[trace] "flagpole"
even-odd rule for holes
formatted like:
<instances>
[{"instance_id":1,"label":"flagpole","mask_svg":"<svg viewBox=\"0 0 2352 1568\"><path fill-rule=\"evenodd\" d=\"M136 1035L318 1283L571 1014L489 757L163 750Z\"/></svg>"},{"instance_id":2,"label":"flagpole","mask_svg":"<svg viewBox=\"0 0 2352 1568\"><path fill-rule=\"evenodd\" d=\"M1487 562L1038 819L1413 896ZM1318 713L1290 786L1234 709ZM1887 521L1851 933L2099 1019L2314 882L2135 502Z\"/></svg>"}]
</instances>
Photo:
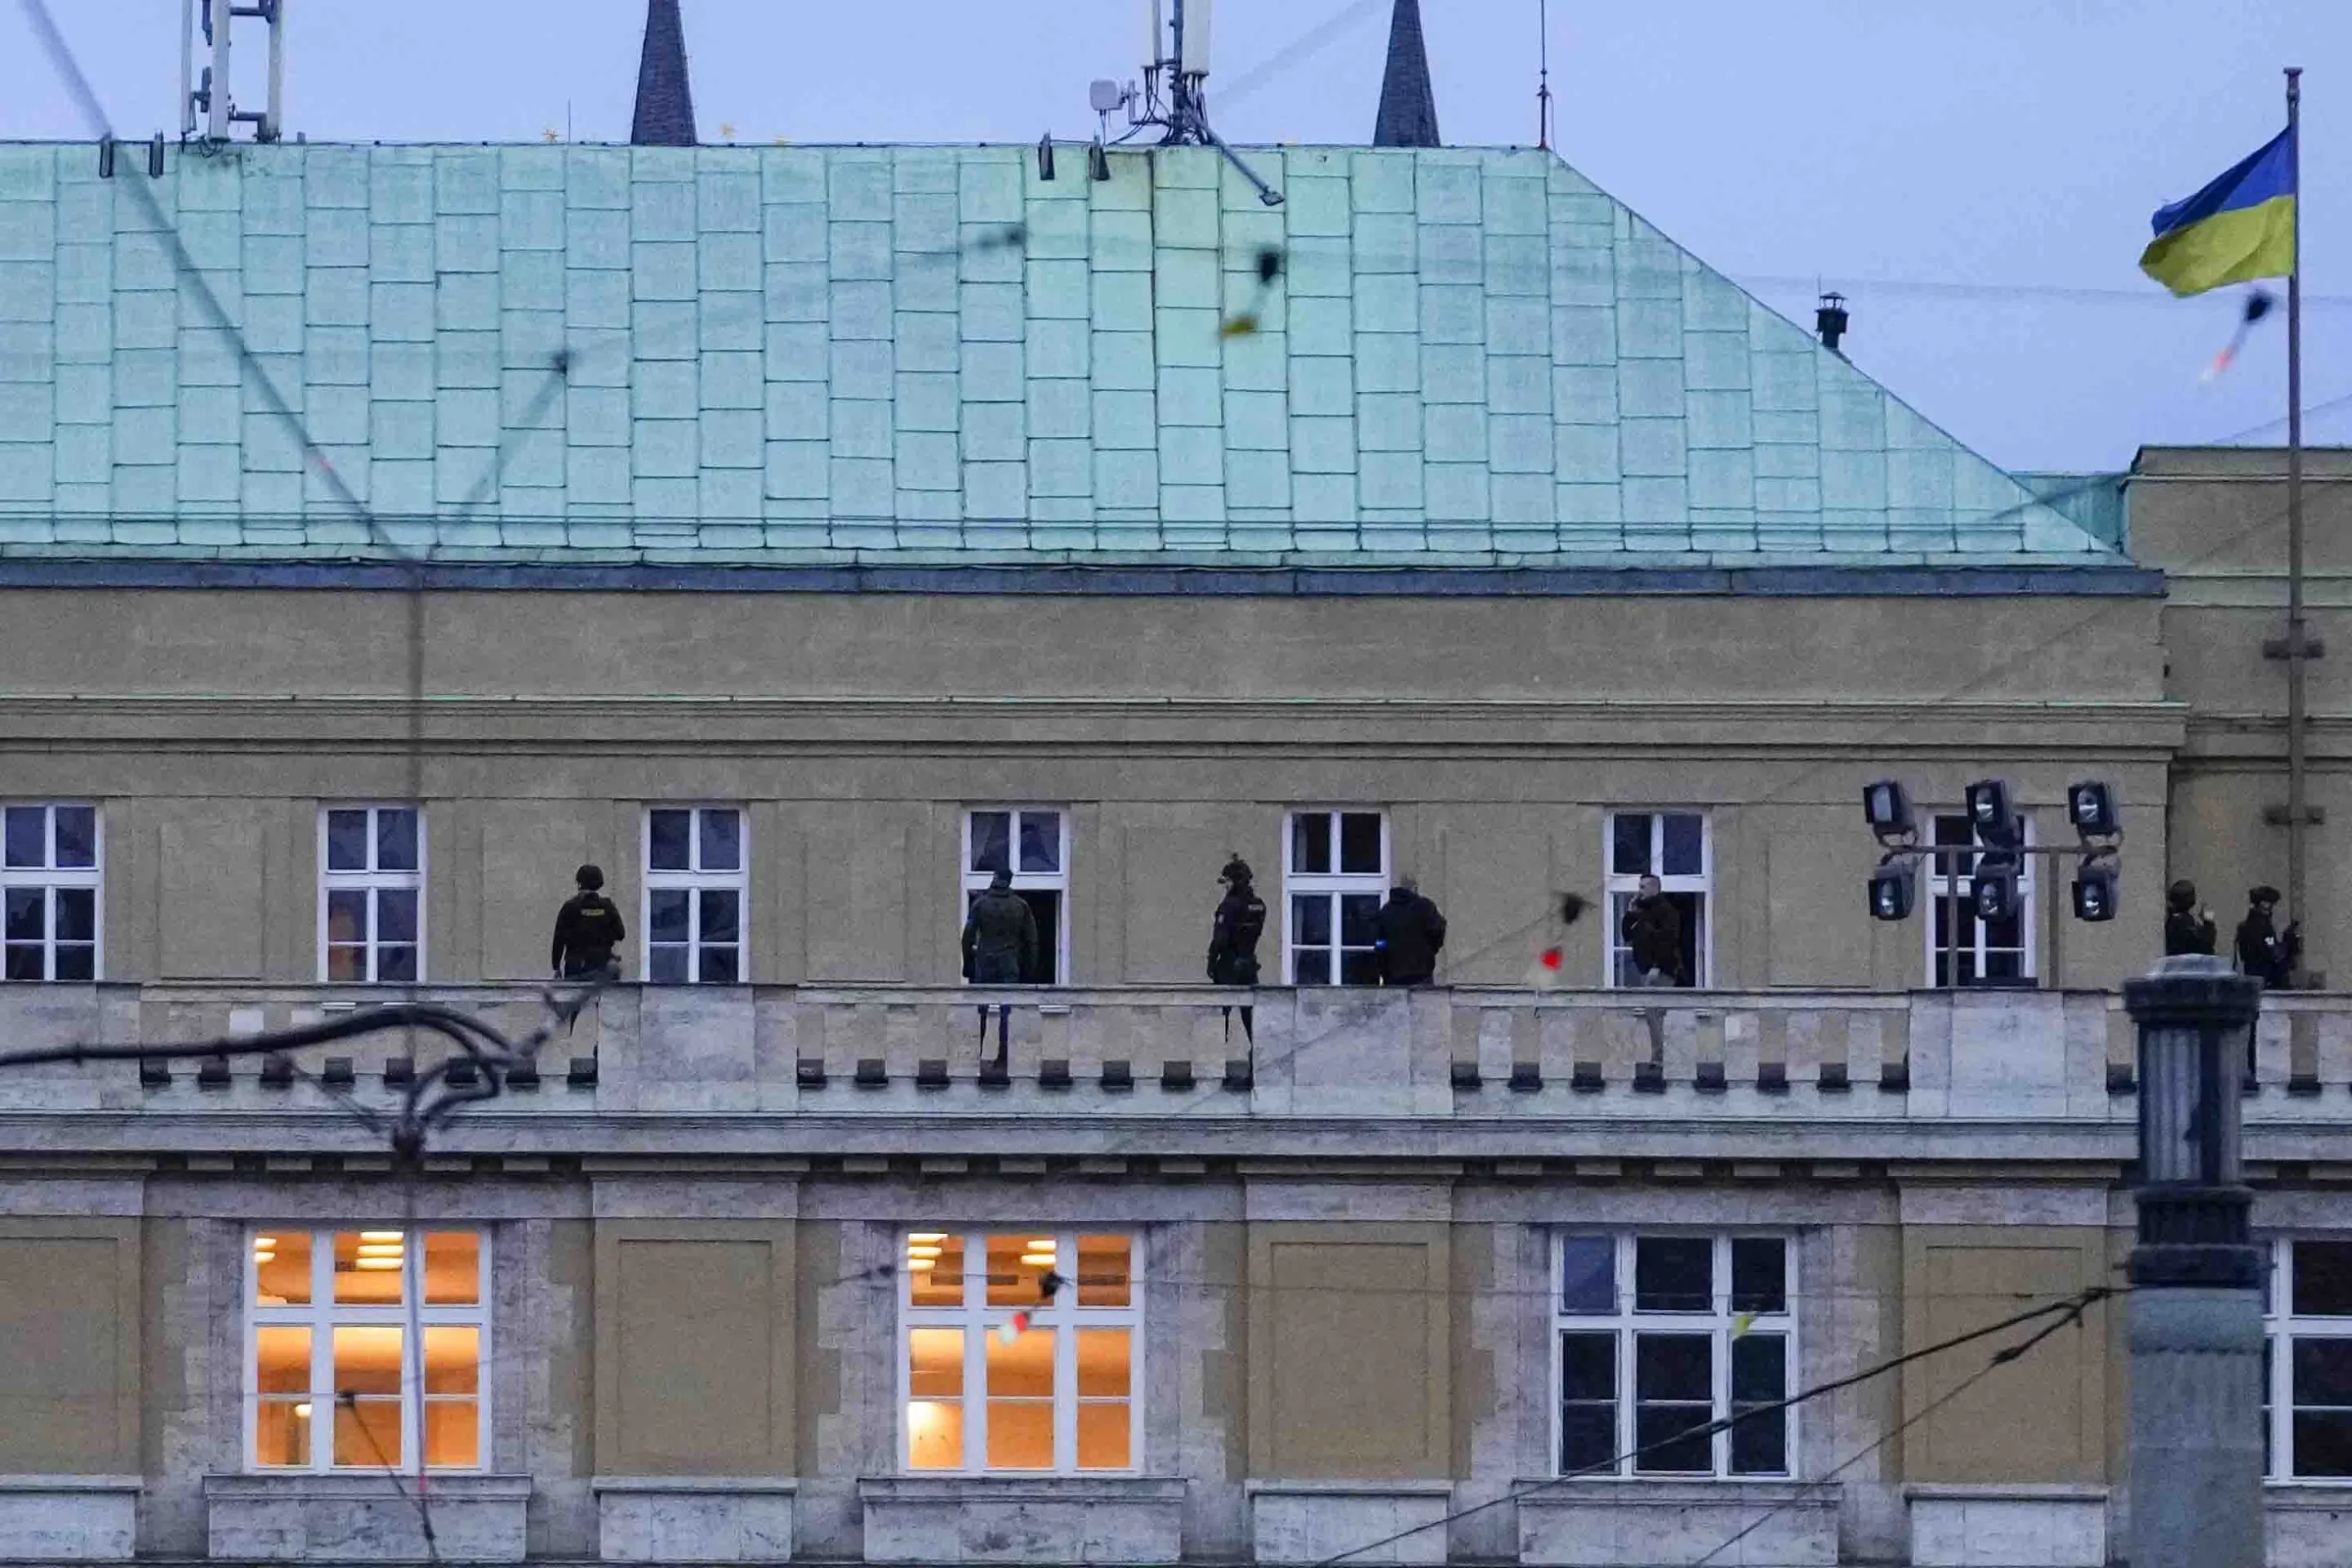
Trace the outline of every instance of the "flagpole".
<instances>
[{"instance_id":1,"label":"flagpole","mask_svg":"<svg viewBox=\"0 0 2352 1568\"><path fill-rule=\"evenodd\" d=\"M2293 247L2287 282L2287 420L2288 623L2287 626L2288 869L2290 920L2300 922L2305 911L2306 866L2306 762L2305 669L2307 645L2305 626L2304 576L2305 539L2302 487L2302 426L2300 342L2300 167L2299 150L2300 67L2284 69L2288 142L2296 172L2296 194L2290 225Z\"/></svg>"}]
</instances>

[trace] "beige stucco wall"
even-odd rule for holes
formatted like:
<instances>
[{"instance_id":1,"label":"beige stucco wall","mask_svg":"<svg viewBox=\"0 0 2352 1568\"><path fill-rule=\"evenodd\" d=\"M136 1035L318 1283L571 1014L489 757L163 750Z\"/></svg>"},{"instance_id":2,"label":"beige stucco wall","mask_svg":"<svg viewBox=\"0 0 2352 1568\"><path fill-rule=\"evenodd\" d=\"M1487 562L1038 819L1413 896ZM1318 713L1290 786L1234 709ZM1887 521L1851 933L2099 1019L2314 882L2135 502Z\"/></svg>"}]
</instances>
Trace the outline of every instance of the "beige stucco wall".
<instances>
[{"instance_id":1,"label":"beige stucco wall","mask_svg":"<svg viewBox=\"0 0 2352 1568\"><path fill-rule=\"evenodd\" d=\"M140 1355L143 1323L141 1233L136 1218L0 1217L0 1474L135 1474L141 1466Z\"/></svg>"}]
</instances>

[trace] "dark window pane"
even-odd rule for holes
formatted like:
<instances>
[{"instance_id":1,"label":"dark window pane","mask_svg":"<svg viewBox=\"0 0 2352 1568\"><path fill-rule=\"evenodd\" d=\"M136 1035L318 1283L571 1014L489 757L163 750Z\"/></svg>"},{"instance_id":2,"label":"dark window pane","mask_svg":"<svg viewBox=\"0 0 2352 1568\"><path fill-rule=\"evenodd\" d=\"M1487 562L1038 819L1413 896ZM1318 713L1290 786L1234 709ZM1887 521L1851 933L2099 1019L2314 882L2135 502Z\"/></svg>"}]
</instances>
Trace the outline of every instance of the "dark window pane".
<instances>
[{"instance_id":1,"label":"dark window pane","mask_svg":"<svg viewBox=\"0 0 2352 1568\"><path fill-rule=\"evenodd\" d=\"M1612 820L1611 871L1616 875L1637 876L1650 870L1651 816L1647 814L1621 814Z\"/></svg>"},{"instance_id":2,"label":"dark window pane","mask_svg":"<svg viewBox=\"0 0 2352 1568\"><path fill-rule=\"evenodd\" d=\"M1613 1470L1616 1455L1616 1409L1613 1404L1564 1404L1562 1408L1560 1468L1563 1474L1594 1471L1607 1473Z\"/></svg>"},{"instance_id":3,"label":"dark window pane","mask_svg":"<svg viewBox=\"0 0 2352 1568\"><path fill-rule=\"evenodd\" d=\"M328 953L327 979L335 983L356 983L367 979L364 964L365 948L358 946L330 946Z\"/></svg>"},{"instance_id":4,"label":"dark window pane","mask_svg":"<svg viewBox=\"0 0 2352 1568\"><path fill-rule=\"evenodd\" d=\"M649 940L657 942L683 942L690 937L689 906L691 895L688 890L676 889L655 889L648 893L648 910Z\"/></svg>"},{"instance_id":5,"label":"dark window pane","mask_svg":"<svg viewBox=\"0 0 2352 1568\"><path fill-rule=\"evenodd\" d=\"M85 942L95 941L95 889L63 888L55 890L55 935L58 941Z\"/></svg>"},{"instance_id":6,"label":"dark window pane","mask_svg":"<svg viewBox=\"0 0 2352 1568\"><path fill-rule=\"evenodd\" d=\"M1340 924L1340 942L1344 946L1370 948L1377 942L1376 921L1382 900L1374 894L1344 894L1339 899Z\"/></svg>"},{"instance_id":7,"label":"dark window pane","mask_svg":"<svg viewBox=\"0 0 2352 1568\"><path fill-rule=\"evenodd\" d=\"M55 809L56 866L62 868L91 868L96 865L97 825L95 809L88 806L61 806Z\"/></svg>"},{"instance_id":8,"label":"dark window pane","mask_svg":"<svg viewBox=\"0 0 2352 1568\"><path fill-rule=\"evenodd\" d=\"M1024 873L1055 874L1060 870L1061 819L1057 812L1024 812L1020 816L1019 833L1020 870Z\"/></svg>"},{"instance_id":9,"label":"dark window pane","mask_svg":"<svg viewBox=\"0 0 2352 1568\"><path fill-rule=\"evenodd\" d=\"M1983 972L1985 978L1995 980L2014 980L2022 978L2024 973L2021 955L2014 952L1990 951L1985 955Z\"/></svg>"},{"instance_id":10,"label":"dark window pane","mask_svg":"<svg viewBox=\"0 0 2352 1568\"><path fill-rule=\"evenodd\" d=\"M413 983L417 977L416 947L410 945L387 945L377 949L377 980L385 983Z\"/></svg>"},{"instance_id":11,"label":"dark window pane","mask_svg":"<svg viewBox=\"0 0 2352 1568\"><path fill-rule=\"evenodd\" d=\"M328 892L327 939L330 943L340 944L363 942L369 938L368 896L365 890L337 889Z\"/></svg>"},{"instance_id":12,"label":"dark window pane","mask_svg":"<svg viewBox=\"0 0 2352 1568\"><path fill-rule=\"evenodd\" d=\"M1291 821L1291 870L1302 873L1327 873L1331 870L1331 814L1317 812L1295 814Z\"/></svg>"},{"instance_id":13,"label":"dark window pane","mask_svg":"<svg viewBox=\"0 0 2352 1568\"><path fill-rule=\"evenodd\" d=\"M2294 1472L2297 1478L2331 1478L2352 1477L2352 1410L2297 1411L2293 1417Z\"/></svg>"},{"instance_id":14,"label":"dark window pane","mask_svg":"<svg viewBox=\"0 0 2352 1568\"><path fill-rule=\"evenodd\" d=\"M700 894L701 926L698 935L706 942L731 943L738 940L740 926L740 897L736 891L730 889L703 889Z\"/></svg>"},{"instance_id":15,"label":"dark window pane","mask_svg":"<svg viewBox=\"0 0 2352 1568\"><path fill-rule=\"evenodd\" d=\"M1376 986L1381 979L1377 956L1371 950L1347 949L1342 951L1340 958L1340 984L1351 986Z\"/></svg>"},{"instance_id":16,"label":"dark window pane","mask_svg":"<svg viewBox=\"0 0 2352 1568\"><path fill-rule=\"evenodd\" d=\"M9 806L5 810L5 864L11 868L39 868L47 866L47 808L38 806Z\"/></svg>"},{"instance_id":17,"label":"dark window pane","mask_svg":"<svg viewBox=\"0 0 2352 1568\"><path fill-rule=\"evenodd\" d=\"M712 984L732 984L738 982L738 948L730 946L705 946L699 950L697 978L698 983Z\"/></svg>"},{"instance_id":18,"label":"dark window pane","mask_svg":"<svg viewBox=\"0 0 2352 1568\"><path fill-rule=\"evenodd\" d=\"M1709 1474L1713 1471L1712 1438L1706 1429L1711 1423L1710 1406L1701 1404L1637 1405L1635 1415L1635 1445L1642 1452L1633 1465L1638 1473Z\"/></svg>"},{"instance_id":19,"label":"dark window pane","mask_svg":"<svg viewBox=\"0 0 2352 1568\"><path fill-rule=\"evenodd\" d=\"M2300 1241L2294 1243L2294 1272L2293 1311L2299 1316L2352 1316L2352 1241Z\"/></svg>"},{"instance_id":20,"label":"dark window pane","mask_svg":"<svg viewBox=\"0 0 2352 1568\"><path fill-rule=\"evenodd\" d=\"M414 871L419 869L417 815L412 808L383 809L377 813L376 837L377 869L389 871Z\"/></svg>"},{"instance_id":21,"label":"dark window pane","mask_svg":"<svg viewBox=\"0 0 2352 1568\"><path fill-rule=\"evenodd\" d=\"M1303 986L1318 986L1331 984L1330 954L1328 949L1302 949L1296 952L1294 958L1294 984Z\"/></svg>"},{"instance_id":22,"label":"dark window pane","mask_svg":"<svg viewBox=\"0 0 2352 1568\"><path fill-rule=\"evenodd\" d=\"M95 946L84 944L61 944L55 951L55 978L60 981L87 981L95 979Z\"/></svg>"},{"instance_id":23,"label":"dark window pane","mask_svg":"<svg viewBox=\"0 0 2352 1568\"><path fill-rule=\"evenodd\" d=\"M1562 1239L1561 1310L1574 1313L1612 1314L1617 1308L1614 1277L1615 1240L1609 1237L1570 1237Z\"/></svg>"},{"instance_id":24,"label":"dark window pane","mask_svg":"<svg viewBox=\"0 0 2352 1568\"><path fill-rule=\"evenodd\" d=\"M1731 1244L1731 1310L1735 1312L1781 1312L1786 1310L1786 1245L1778 1237L1735 1238Z\"/></svg>"},{"instance_id":25,"label":"dark window pane","mask_svg":"<svg viewBox=\"0 0 2352 1568\"><path fill-rule=\"evenodd\" d=\"M1327 894L1299 894L1292 897L1292 940L1295 944L1304 946L1325 946L1331 942L1332 900Z\"/></svg>"},{"instance_id":26,"label":"dark window pane","mask_svg":"<svg viewBox=\"0 0 2352 1568\"><path fill-rule=\"evenodd\" d=\"M1635 1395L1643 1403L1696 1401L1711 1404L1713 1398L1712 1337L1706 1334L1674 1334L1639 1333L1635 1341Z\"/></svg>"},{"instance_id":27,"label":"dark window pane","mask_svg":"<svg viewBox=\"0 0 2352 1568\"><path fill-rule=\"evenodd\" d=\"M1696 876L1703 872L1704 817L1690 814L1671 814L1664 816L1662 858L1664 874L1670 876Z\"/></svg>"},{"instance_id":28,"label":"dark window pane","mask_svg":"<svg viewBox=\"0 0 2352 1568\"><path fill-rule=\"evenodd\" d=\"M379 889L377 894L375 937L379 942L414 942L417 936L417 893L412 889Z\"/></svg>"},{"instance_id":29,"label":"dark window pane","mask_svg":"<svg viewBox=\"0 0 2352 1568\"><path fill-rule=\"evenodd\" d=\"M1785 1356L1786 1340L1781 1334L1748 1333L1731 1341L1731 1394L1734 1404L1748 1405L1777 1403L1787 1397Z\"/></svg>"},{"instance_id":30,"label":"dark window pane","mask_svg":"<svg viewBox=\"0 0 2352 1568\"><path fill-rule=\"evenodd\" d=\"M1616 1391L1616 1338L1612 1332L1570 1332L1560 1335L1563 1399L1570 1402L1613 1400Z\"/></svg>"},{"instance_id":31,"label":"dark window pane","mask_svg":"<svg viewBox=\"0 0 2352 1568\"><path fill-rule=\"evenodd\" d=\"M1009 812L976 812L971 816L971 870L989 873L1011 869L1011 819Z\"/></svg>"},{"instance_id":32,"label":"dark window pane","mask_svg":"<svg viewBox=\"0 0 2352 1568\"><path fill-rule=\"evenodd\" d=\"M1713 1241L1706 1237L1640 1237L1635 1241L1635 1310L1641 1311L1709 1311L1713 1304Z\"/></svg>"},{"instance_id":33,"label":"dark window pane","mask_svg":"<svg viewBox=\"0 0 2352 1568\"><path fill-rule=\"evenodd\" d=\"M662 809L649 812L648 853L649 868L656 870L690 870L690 849L693 812L680 809Z\"/></svg>"},{"instance_id":34,"label":"dark window pane","mask_svg":"<svg viewBox=\"0 0 2352 1568\"><path fill-rule=\"evenodd\" d=\"M2292 1402L2297 1405L2337 1405L2352 1407L2352 1339L2298 1338L2294 1342L2291 1358Z\"/></svg>"},{"instance_id":35,"label":"dark window pane","mask_svg":"<svg viewBox=\"0 0 2352 1568\"><path fill-rule=\"evenodd\" d=\"M1975 840L1973 827L1966 815L1937 815L1933 826L1933 842L1939 846L1972 846Z\"/></svg>"},{"instance_id":36,"label":"dark window pane","mask_svg":"<svg viewBox=\"0 0 2352 1568\"><path fill-rule=\"evenodd\" d=\"M47 935L46 924L45 889L37 888L12 888L5 890L5 938L10 942L40 941Z\"/></svg>"},{"instance_id":37,"label":"dark window pane","mask_svg":"<svg viewBox=\"0 0 2352 1568\"><path fill-rule=\"evenodd\" d=\"M683 984L687 977L687 949L679 945L660 945L648 948L648 974L651 981L657 984Z\"/></svg>"},{"instance_id":38,"label":"dark window pane","mask_svg":"<svg viewBox=\"0 0 2352 1568\"><path fill-rule=\"evenodd\" d=\"M699 811L699 828L700 868L707 871L734 871L740 868L740 818L739 813L730 808Z\"/></svg>"},{"instance_id":39,"label":"dark window pane","mask_svg":"<svg viewBox=\"0 0 2352 1568\"><path fill-rule=\"evenodd\" d=\"M1349 873L1377 874L1384 870L1381 851L1381 816L1376 813L1343 813L1339 820L1339 870Z\"/></svg>"},{"instance_id":40,"label":"dark window pane","mask_svg":"<svg viewBox=\"0 0 2352 1568\"><path fill-rule=\"evenodd\" d=\"M1737 1475L1775 1475L1787 1473L1786 1436L1786 1411L1771 1410L1752 1414L1735 1404L1732 1414L1737 1422L1729 1430L1730 1472Z\"/></svg>"},{"instance_id":41,"label":"dark window pane","mask_svg":"<svg viewBox=\"0 0 2352 1568\"><path fill-rule=\"evenodd\" d=\"M327 868L331 871L362 871L368 869L369 838L368 812L359 809L341 809L329 811L327 821Z\"/></svg>"},{"instance_id":42,"label":"dark window pane","mask_svg":"<svg viewBox=\"0 0 2352 1568\"><path fill-rule=\"evenodd\" d=\"M6 980L37 982L44 979L43 950L39 945L10 942L5 946L5 973Z\"/></svg>"}]
</instances>

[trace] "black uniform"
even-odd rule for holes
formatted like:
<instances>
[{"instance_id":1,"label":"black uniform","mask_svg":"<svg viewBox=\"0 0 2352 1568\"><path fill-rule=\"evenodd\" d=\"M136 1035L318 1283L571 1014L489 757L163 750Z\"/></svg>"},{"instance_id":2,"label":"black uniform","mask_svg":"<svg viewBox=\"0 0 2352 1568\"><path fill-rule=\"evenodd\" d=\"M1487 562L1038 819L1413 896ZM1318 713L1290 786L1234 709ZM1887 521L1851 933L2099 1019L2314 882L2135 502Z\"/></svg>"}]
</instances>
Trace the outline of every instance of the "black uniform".
<instances>
[{"instance_id":1,"label":"black uniform","mask_svg":"<svg viewBox=\"0 0 2352 1568\"><path fill-rule=\"evenodd\" d=\"M1425 985L1433 980L1436 959L1445 941L1446 922L1434 902L1412 889L1395 887L1375 917L1376 950L1382 984L1391 986Z\"/></svg>"},{"instance_id":2,"label":"black uniform","mask_svg":"<svg viewBox=\"0 0 2352 1568\"><path fill-rule=\"evenodd\" d=\"M2168 955L2195 954L2212 955L2216 950L2218 933L2214 921L2191 909L2175 907L2168 911L2166 925L2164 952Z\"/></svg>"},{"instance_id":3,"label":"black uniform","mask_svg":"<svg viewBox=\"0 0 2352 1568\"><path fill-rule=\"evenodd\" d=\"M625 929L618 908L600 892L583 890L563 904L555 925L551 945L551 970L566 977L580 977L606 972L614 963L614 948L625 938Z\"/></svg>"},{"instance_id":4,"label":"black uniform","mask_svg":"<svg viewBox=\"0 0 2352 1568\"><path fill-rule=\"evenodd\" d=\"M1230 889L1218 906L1213 918L1212 941L1207 954L1207 977L1215 984L1244 986L1256 985L1261 969L1255 951L1266 922L1266 906L1249 885L1244 884Z\"/></svg>"},{"instance_id":5,"label":"black uniform","mask_svg":"<svg viewBox=\"0 0 2352 1568\"><path fill-rule=\"evenodd\" d=\"M2286 989L2299 956L2301 933L2292 923L2284 933L2276 931L2267 908L2257 906L2243 920L2236 931L2237 957L2242 973L2262 980L2267 989Z\"/></svg>"}]
</instances>

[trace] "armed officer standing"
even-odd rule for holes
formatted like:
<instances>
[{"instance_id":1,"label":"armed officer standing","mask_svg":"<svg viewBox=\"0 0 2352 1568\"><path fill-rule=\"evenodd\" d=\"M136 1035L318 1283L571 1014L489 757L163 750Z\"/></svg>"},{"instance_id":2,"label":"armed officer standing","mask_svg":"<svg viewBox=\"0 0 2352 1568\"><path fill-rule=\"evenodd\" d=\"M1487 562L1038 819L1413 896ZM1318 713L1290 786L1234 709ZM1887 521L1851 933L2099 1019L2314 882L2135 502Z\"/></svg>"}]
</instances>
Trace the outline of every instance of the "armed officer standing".
<instances>
[{"instance_id":1,"label":"armed officer standing","mask_svg":"<svg viewBox=\"0 0 2352 1568\"><path fill-rule=\"evenodd\" d=\"M553 973L566 979L616 977L620 968L614 950L626 936L619 909L601 892L605 879L599 866L588 864L580 867L574 876L579 891L562 906L554 927L550 967Z\"/></svg>"}]
</instances>

